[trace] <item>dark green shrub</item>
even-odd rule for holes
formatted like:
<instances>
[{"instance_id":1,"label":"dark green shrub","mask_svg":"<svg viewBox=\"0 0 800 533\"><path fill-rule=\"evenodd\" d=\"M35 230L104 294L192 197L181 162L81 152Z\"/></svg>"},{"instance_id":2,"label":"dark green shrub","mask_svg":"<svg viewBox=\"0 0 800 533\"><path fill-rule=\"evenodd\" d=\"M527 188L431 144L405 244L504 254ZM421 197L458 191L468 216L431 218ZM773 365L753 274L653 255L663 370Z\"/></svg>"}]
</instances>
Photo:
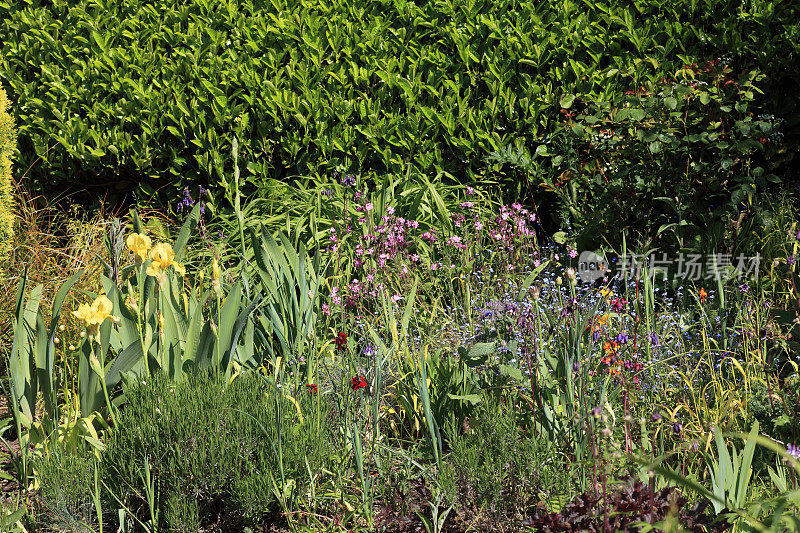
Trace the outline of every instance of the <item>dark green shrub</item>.
<instances>
[{"instance_id":1,"label":"dark green shrub","mask_svg":"<svg viewBox=\"0 0 800 533\"><path fill-rule=\"evenodd\" d=\"M156 508L152 510L163 527L171 531L197 531L203 524L220 522L233 529L256 523L275 507L273 489L291 482L301 491L307 477L306 460L314 472L328 451L325 426L311 407L312 398L304 398L300 405L305 415L302 422L294 404L284 398L281 414L276 414L274 392L268 392L262 377L252 373L236 379L227 387L221 378L203 374L175 384L159 377L128 392L125 407L101 463L101 476L106 486L105 509L119 509L118 499L143 522L150 520L151 510L145 496L144 469L149 464L156 497ZM282 452L283 469L278 460L278 450Z\"/></svg>"},{"instance_id":2,"label":"dark green shrub","mask_svg":"<svg viewBox=\"0 0 800 533\"><path fill-rule=\"evenodd\" d=\"M529 155L521 147L496 153L496 160L512 163L532 175L559 200L561 223L572 223L591 248L605 241L619 244L620 230L660 246L692 247L708 254L718 250L719 243L733 232L741 210L752 210L770 184L781 182L768 165L784 145L784 121L774 116L755 115L753 107L763 77L755 71L739 78L725 61L715 60L683 67L672 77L657 80L607 102L569 95L561 99L564 115L561 126Z\"/></svg>"},{"instance_id":3,"label":"dark green shrub","mask_svg":"<svg viewBox=\"0 0 800 533\"><path fill-rule=\"evenodd\" d=\"M187 185L187 180L200 179L229 192L232 138L237 136L250 190L266 186L268 178L295 174L315 176L339 168L358 174L397 172L409 165L426 174L444 170L460 178L484 175L486 155L518 139L532 147L557 124L561 95L578 94L608 100L672 73L686 62L732 54L737 73L757 66L769 76L769 101L781 116L797 118L798 71L798 6L794 1L758 2L707 0L534 2L519 0L452 2L273 0L191 0L29 0L25 2L0 2L0 40L6 61L0 76L16 100L22 170L41 158L29 171L41 187L128 189Z\"/></svg>"}]
</instances>

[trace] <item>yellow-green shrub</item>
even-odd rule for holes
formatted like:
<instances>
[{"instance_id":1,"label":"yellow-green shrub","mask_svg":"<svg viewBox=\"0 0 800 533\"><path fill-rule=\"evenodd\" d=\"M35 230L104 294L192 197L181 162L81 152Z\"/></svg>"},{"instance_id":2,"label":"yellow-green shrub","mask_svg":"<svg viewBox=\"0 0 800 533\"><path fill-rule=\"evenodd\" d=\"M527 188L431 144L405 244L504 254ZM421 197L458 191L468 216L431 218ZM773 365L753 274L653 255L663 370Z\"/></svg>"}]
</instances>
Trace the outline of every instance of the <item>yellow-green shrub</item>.
<instances>
[{"instance_id":1,"label":"yellow-green shrub","mask_svg":"<svg viewBox=\"0 0 800 533\"><path fill-rule=\"evenodd\" d=\"M4 90L0 86L0 257L4 256L10 251L13 234L12 191L11 160L15 144L15 135L13 119L7 111L10 105Z\"/></svg>"}]
</instances>

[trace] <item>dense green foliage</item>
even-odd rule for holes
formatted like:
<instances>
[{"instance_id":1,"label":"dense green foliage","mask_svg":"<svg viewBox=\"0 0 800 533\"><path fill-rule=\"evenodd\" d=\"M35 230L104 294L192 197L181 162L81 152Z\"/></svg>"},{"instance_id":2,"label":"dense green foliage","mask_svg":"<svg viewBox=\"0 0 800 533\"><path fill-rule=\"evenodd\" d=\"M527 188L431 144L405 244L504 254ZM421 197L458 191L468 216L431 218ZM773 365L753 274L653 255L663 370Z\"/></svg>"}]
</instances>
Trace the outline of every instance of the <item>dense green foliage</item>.
<instances>
[{"instance_id":1,"label":"dense green foliage","mask_svg":"<svg viewBox=\"0 0 800 533\"><path fill-rule=\"evenodd\" d=\"M719 60L685 66L672 78L660 79L606 102L567 95L561 99L564 123L530 153L523 145L509 146L492 156L493 160L521 169L528 180L536 180L558 200L560 213L554 213L563 228L571 224L583 233L584 247L592 248L602 241L618 243L622 232L633 238L656 240L658 246L690 247L708 253L729 244L734 224L743 222L739 214L763 204L759 195L781 179L773 172L786 159L783 120L773 115L754 115L755 100L764 77L754 71L738 79L727 62Z\"/></svg>"},{"instance_id":2,"label":"dense green foliage","mask_svg":"<svg viewBox=\"0 0 800 533\"><path fill-rule=\"evenodd\" d=\"M526 2L521 0L416 3L396 0L363 3L338 0L212 1L31 0L25 3L0 3L0 39L6 62L0 74L18 104L22 169L42 158L30 171L40 186L98 186L125 189L158 187L198 179L226 188L232 165L230 143L239 138L241 160L248 165L250 189L261 187L269 176L322 175L337 168L351 173L395 172L409 165L425 173L447 171L460 179L487 175L486 156L515 140L532 147L558 123L560 97L570 93L607 101L648 81L670 77L687 62L729 56L737 77L755 67L767 74L767 96L760 105L796 126L798 75L799 10L795 2L682 1L613 1Z\"/></svg>"},{"instance_id":3,"label":"dense green foliage","mask_svg":"<svg viewBox=\"0 0 800 533\"><path fill-rule=\"evenodd\" d=\"M101 476L107 490L108 508L117 508L121 500L134 516L145 522L153 513L165 527L174 531L195 531L204 523L221 519L230 527L260 519L276 505L275 494L280 494L291 483L293 490L302 490L309 482L308 476L318 468L329 450L326 424L321 417L325 407L312 408L314 401L301 399L307 415L305 419L287 398L277 405L264 380L253 373L236 380L228 387L220 377L195 376L175 385L160 377L129 392L120 423L103 456ZM151 509L142 495L147 493L143 473L149 467L158 497L158 509Z\"/></svg>"},{"instance_id":4,"label":"dense green foliage","mask_svg":"<svg viewBox=\"0 0 800 533\"><path fill-rule=\"evenodd\" d=\"M0 393L8 412L0 419L3 471L21 500L0 502L0 531L101 531L604 531L800 531L800 288L797 150L800 138L800 6L797 0L426 0L189 0L0 0L0 79L15 107L0 90L0 249L11 162L46 201L68 190L71 211L91 202L137 203L128 218L64 224L21 198L9 270L0 293L9 311Z\"/></svg>"}]
</instances>

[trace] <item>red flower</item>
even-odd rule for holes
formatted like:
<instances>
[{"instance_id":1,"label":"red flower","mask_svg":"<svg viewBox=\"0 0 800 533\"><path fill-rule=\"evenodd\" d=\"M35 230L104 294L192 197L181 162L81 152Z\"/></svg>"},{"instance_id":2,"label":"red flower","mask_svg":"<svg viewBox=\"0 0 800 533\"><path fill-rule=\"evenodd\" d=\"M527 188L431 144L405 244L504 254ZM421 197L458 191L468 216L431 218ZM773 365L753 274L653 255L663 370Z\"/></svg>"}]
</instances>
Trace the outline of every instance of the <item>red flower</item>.
<instances>
[{"instance_id":1,"label":"red flower","mask_svg":"<svg viewBox=\"0 0 800 533\"><path fill-rule=\"evenodd\" d=\"M345 349L347 344L347 334L342 332L340 332L336 337L334 342L338 350L340 350L340 351Z\"/></svg>"},{"instance_id":2,"label":"red flower","mask_svg":"<svg viewBox=\"0 0 800 533\"><path fill-rule=\"evenodd\" d=\"M611 305L612 310L613 310L618 313L623 311L628 301L623 298L616 298L612 300Z\"/></svg>"},{"instance_id":3,"label":"red flower","mask_svg":"<svg viewBox=\"0 0 800 533\"><path fill-rule=\"evenodd\" d=\"M318 386L319 385L310 383L306 385L309 394L316 394L318 391Z\"/></svg>"},{"instance_id":4,"label":"red flower","mask_svg":"<svg viewBox=\"0 0 800 533\"><path fill-rule=\"evenodd\" d=\"M351 386L353 391L356 391L361 388L366 388L368 385L363 376L354 376L351 380Z\"/></svg>"}]
</instances>

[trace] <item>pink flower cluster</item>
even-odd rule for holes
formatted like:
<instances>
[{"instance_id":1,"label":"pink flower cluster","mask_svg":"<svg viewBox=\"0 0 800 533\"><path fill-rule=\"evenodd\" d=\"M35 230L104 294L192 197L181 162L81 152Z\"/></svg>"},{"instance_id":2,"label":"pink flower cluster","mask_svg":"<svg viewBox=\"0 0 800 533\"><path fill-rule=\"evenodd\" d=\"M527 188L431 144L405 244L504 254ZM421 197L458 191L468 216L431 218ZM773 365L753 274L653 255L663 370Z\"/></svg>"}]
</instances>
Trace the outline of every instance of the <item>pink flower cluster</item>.
<instances>
[{"instance_id":1,"label":"pink flower cluster","mask_svg":"<svg viewBox=\"0 0 800 533\"><path fill-rule=\"evenodd\" d=\"M368 195L357 190L354 195L356 217L339 222L338 228L331 228L328 237L330 245L327 251L334 254L347 254L352 260L351 280L333 287L321 310L328 315L336 308L352 312L368 308L389 288L391 301L397 303L403 299L404 290L409 289L415 275L455 269L463 260L462 254L476 246L488 245L510 259L503 262L510 267L518 263L513 259L526 245L535 244L534 222L537 216L517 203L502 207L497 215L489 219L483 218L471 198L460 203L462 212L453 213L451 220L456 231L454 235L437 228L420 228L420 222L395 215L395 207L387 206L383 215L378 218L375 213L381 210L368 201ZM467 190L468 196L476 194L473 190ZM536 255L536 249L532 246L531 254Z\"/></svg>"}]
</instances>

